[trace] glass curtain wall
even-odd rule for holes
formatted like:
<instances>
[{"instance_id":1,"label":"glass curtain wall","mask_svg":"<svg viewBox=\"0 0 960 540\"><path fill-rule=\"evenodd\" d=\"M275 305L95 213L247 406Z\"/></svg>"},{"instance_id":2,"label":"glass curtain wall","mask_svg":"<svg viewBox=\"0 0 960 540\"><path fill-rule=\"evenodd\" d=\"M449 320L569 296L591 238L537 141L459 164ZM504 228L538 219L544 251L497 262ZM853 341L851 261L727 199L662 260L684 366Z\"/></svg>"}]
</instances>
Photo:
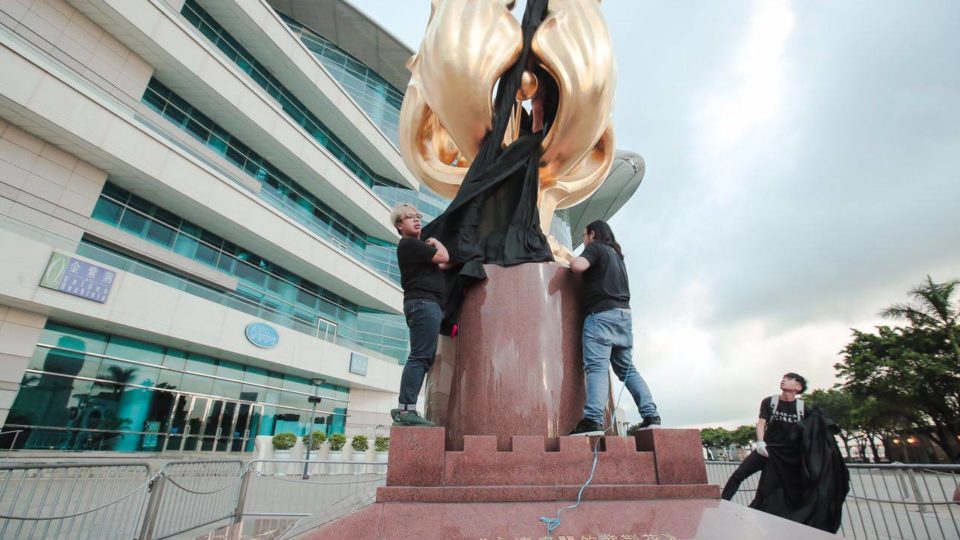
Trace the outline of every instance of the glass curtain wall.
<instances>
[{"instance_id":1,"label":"glass curtain wall","mask_svg":"<svg viewBox=\"0 0 960 540\"><path fill-rule=\"evenodd\" d=\"M308 379L132 339L49 322L42 334L3 429L25 430L18 440L18 448L61 450L104 450L130 452L198 451L231 452L253 451L255 436L288 431L301 436L310 430L311 409L307 399L315 390ZM324 399L313 419L314 429L328 433L343 432L350 389L324 383L318 391Z\"/></svg>"},{"instance_id":2,"label":"glass curtain wall","mask_svg":"<svg viewBox=\"0 0 960 540\"><path fill-rule=\"evenodd\" d=\"M287 326L336 343L335 337L341 337L362 347L403 361L409 348L404 318L370 309L362 309L356 304L336 295L266 259L226 240L107 181L93 212L93 218L152 242L183 256L235 277L239 280L236 290L224 293L276 315L292 319L298 324ZM100 246L83 254L111 265L113 260L102 260L101 251L110 249ZM383 258L395 260L395 247L383 247Z\"/></svg>"},{"instance_id":3,"label":"glass curtain wall","mask_svg":"<svg viewBox=\"0 0 960 540\"><path fill-rule=\"evenodd\" d=\"M339 249L366 264L372 263L366 252L368 244L378 239L370 237L296 182L291 179L272 164L193 107L157 80L151 79L142 101L170 121L231 162L260 184L259 196L285 214L305 225ZM373 269L396 282L399 282L399 271L395 259L386 266L381 265Z\"/></svg>"},{"instance_id":4,"label":"glass curtain wall","mask_svg":"<svg viewBox=\"0 0 960 540\"><path fill-rule=\"evenodd\" d=\"M363 182L369 187L399 185L377 175L341 141L260 62L232 36L208 13L194 0L187 0L180 13L207 39L274 99L288 116L307 131L310 135Z\"/></svg>"},{"instance_id":5,"label":"glass curtain wall","mask_svg":"<svg viewBox=\"0 0 960 540\"><path fill-rule=\"evenodd\" d=\"M277 13L281 18L348 93L398 148L399 144L399 115L404 95L374 71L330 41L308 27L281 13Z\"/></svg>"}]
</instances>

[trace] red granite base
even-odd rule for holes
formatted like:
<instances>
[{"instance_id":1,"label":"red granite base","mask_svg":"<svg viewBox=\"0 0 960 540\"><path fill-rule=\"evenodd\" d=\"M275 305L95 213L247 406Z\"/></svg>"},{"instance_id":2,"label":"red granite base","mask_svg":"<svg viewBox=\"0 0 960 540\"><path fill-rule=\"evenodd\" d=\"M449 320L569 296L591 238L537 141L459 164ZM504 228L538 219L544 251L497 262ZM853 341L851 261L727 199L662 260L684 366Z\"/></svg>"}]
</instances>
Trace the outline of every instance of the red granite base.
<instances>
[{"instance_id":1,"label":"red granite base","mask_svg":"<svg viewBox=\"0 0 960 540\"><path fill-rule=\"evenodd\" d=\"M471 540L522 539L581 540L585 538L627 540L734 540L775 538L797 540L825 540L836 536L771 515L729 502L715 499L678 499L643 501L584 501L577 508L563 511L560 526L549 535L541 517L554 518L559 509L570 504L565 502L491 503L375 503L302 536L306 540Z\"/></svg>"},{"instance_id":2,"label":"red granite base","mask_svg":"<svg viewBox=\"0 0 960 540\"><path fill-rule=\"evenodd\" d=\"M606 437L602 438L515 436L510 439L511 451L499 451L497 436L465 436L463 451L444 451L445 427L430 428L396 428L391 431L391 449L386 486L378 489L378 501L463 502L572 500L591 473L595 447L597 451L597 464L590 489L584 494L588 499L719 498L719 487L708 485L698 432L694 430L660 429L645 431L635 437Z\"/></svg>"},{"instance_id":3,"label":"red granite base","mask_svg":"<svg viewBox=\"0 0 960 540\"><path fill-rule=\"evenodd\" d=\"M445 451L445 428L394 428L391 433L391 447L386 486L378 489L377 502L302 536L311 540L343 539L370 540L542 539L564 540L581 538L631 540L779 538L813 539L833 537L819 531L719 499L720 487L708 484L697 430L646 430L636 437L511 437L509 451L498 451L498 436L465 436L463 451ZM591 470L594 444L599 447L596 472L578 507L563 511L560 525L550 536L540 517L554 518L558 510L571 505Z\"/></svg>"},{"instance_id":4,"label":"red granite base","mask_svg":"<svg viewBox=\"0 0 960 540\"><path fill-rule=\"evenodd\" d=\"M582 484L572 485L538 486L471 486L423 487L382 487L377 489L377 502L504 502L575 501ZM706 498L717 499L720 495L720 487L715 485L616 485L591 483L583 493L581 500L640 500Z\"/></svg>"}]
</instances>

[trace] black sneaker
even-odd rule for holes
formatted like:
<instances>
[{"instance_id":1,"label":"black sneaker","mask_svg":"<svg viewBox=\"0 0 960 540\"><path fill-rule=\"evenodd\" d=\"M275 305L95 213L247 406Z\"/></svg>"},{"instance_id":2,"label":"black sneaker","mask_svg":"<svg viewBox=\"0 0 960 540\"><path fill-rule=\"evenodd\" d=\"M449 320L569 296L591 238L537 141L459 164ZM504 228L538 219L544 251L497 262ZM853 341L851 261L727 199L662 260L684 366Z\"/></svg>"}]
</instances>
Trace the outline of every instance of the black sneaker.
<instances>
[{"instance_id":1,"label":"black sneaker","mask_svg":"<svg viewBox=\"0 0 960 540\"><path fill-rule=\"evenodd\" d=\"M392 426L407 426L430 427L435 427L434 423L424 418L415 410L409 410L393 409L390 416L394 419Z\"/></svg>"},{"instance_id":2,"label":"black sneaker","mask_svg":"<svg viewBox=\"0 0 960 540\"><path fill-rule=\"evenodd\" d=\"M643 419L643 422L639 426L638 430L656 429L661 427L661 420L659 416L651 416Z\"/></svg>"},{"instance_id":3,"label":"black sneaker","mask_svg":"<svg viewBox=\"0 0 960 540\"><path fill-rule=\"evenodd\" d=\"M570 434L570 436L603 436L605 431L601 423L594 422L585 418L579 422L575 428Z\"/></svg>"}]
</instances>

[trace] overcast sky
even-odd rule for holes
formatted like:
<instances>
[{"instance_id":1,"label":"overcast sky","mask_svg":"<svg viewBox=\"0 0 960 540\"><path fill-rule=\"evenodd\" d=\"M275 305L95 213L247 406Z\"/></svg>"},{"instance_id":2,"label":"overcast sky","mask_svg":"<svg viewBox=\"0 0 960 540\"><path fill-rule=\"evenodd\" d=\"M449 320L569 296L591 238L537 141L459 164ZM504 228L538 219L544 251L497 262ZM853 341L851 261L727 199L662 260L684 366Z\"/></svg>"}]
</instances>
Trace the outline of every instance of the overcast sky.
<instances>
[{"instance_id":1,"label":"overcast sky","mask_svg":"<svg viewBox=\"0 0 960 540\"><path fill-rule=\"evenodd\" d=\"M776 392L780 376L790 370L807 376L813 388L829 388L835 381L833 367L853 328L868 330L881 321L876 314L887 305L906 300L906 292L930 274L937 282L960 277L960 33L960 2L953 0L698 0L604 0L603 7L616 49L619 77L614 118L618 147L639 152L648 164L645 179L635 195L610 222L626 253L633 299L636 365L649 383L667 427L754 423L761 398ZM425 0L374 0L350 0L412 48L417 50L430 10ZM627 405L630 419L639 420L634 407Z\"/></svg>"}]
</instances>

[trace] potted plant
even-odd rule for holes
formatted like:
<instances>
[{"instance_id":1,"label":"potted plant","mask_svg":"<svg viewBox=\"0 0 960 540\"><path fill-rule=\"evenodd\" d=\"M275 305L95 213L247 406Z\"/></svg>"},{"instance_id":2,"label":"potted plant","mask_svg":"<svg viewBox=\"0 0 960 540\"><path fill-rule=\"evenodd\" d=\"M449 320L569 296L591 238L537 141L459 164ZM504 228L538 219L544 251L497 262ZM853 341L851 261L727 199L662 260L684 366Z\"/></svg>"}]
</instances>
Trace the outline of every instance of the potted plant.
<instances>
[{"instance_id":1,"label":"potted plant","mask_svg":"<svg viewBox=\"0 0 960 540\"><path fill-rule=\"evenodd\" d=\"M328 461L342 461L342 450L347 441L345 435L341 433L335 433L330 436L328 442L329 446Z\"/></svg>"},{"instance_id":2,"label":"potted plant","mask_svg":"<svg viewBox=\"0 0 960 540\"><path fill-rule=\"evenodd\" d=\"M309 447L313 456L313 452L319 453L327 439L326 434L321 431L315 431L310 435L305 435L303 438L304 445Z\"/></svg>"},{"instance_id":3,"label":"potted plant","mask_svg":"<svg viewBox=\"0 0 960 540\"><path fill-rule=\"evenodd\" d=\"M361 462L366 461L366 453L369 448L368 438L364 435L355 435L350 443L353 450L352 459L353 462ZM355 465L355 474L362 474L365 470L367 466L359 465Z\"/></svg>"},{"instance_id":4,"label":"potted plant","mask_svg":"<svg viewBox=\"0 0 960 540\"><path fill-rule=\"evenodd\" d=\"M315 431L311 434L303 436L303 445L310 450L310 461L316 462L321 460L321 451L327 439L326 434L322 431ZM311 465L311 474L318 474L320 467L319 465Z\"/></svg>"},{"instance_id":5,"label":"potted plant","mask_svg":"<svg viewBox=\"0 0 960 540\"><path fill-rule=\"evenodd\" d=\"M366 458L365 454L369 448L368 438L364 435L355 435L350 443L353 450L353 461L365 461Z\"/></svg>"},{"instance_id":6,"label":"potted plant","mask_svg":"<svg viewBox=\"0 0 960 540\"><path fill-rule=\"evenodd\" d=\"M376 452L376 461L381 462L387 462L388 460L389 443L390 437L386 436L376 436L374 444L374 448Z\"/></svg>"},{"instance_id":7,"label":"potted plant","mask_svg":"<svg viewBox=\"0 0 960 540\"><path fill-rule=\"evenodd\" d=\"M294 433L286 432L275 434L272 439L272 444L274 452L274 459L281 460L289 460L291 456L290 450L296 445L297 437ZM284 475L286 467L278 464L274 464L274 468L278 475Z\"/></svg>"}]
</instances>

